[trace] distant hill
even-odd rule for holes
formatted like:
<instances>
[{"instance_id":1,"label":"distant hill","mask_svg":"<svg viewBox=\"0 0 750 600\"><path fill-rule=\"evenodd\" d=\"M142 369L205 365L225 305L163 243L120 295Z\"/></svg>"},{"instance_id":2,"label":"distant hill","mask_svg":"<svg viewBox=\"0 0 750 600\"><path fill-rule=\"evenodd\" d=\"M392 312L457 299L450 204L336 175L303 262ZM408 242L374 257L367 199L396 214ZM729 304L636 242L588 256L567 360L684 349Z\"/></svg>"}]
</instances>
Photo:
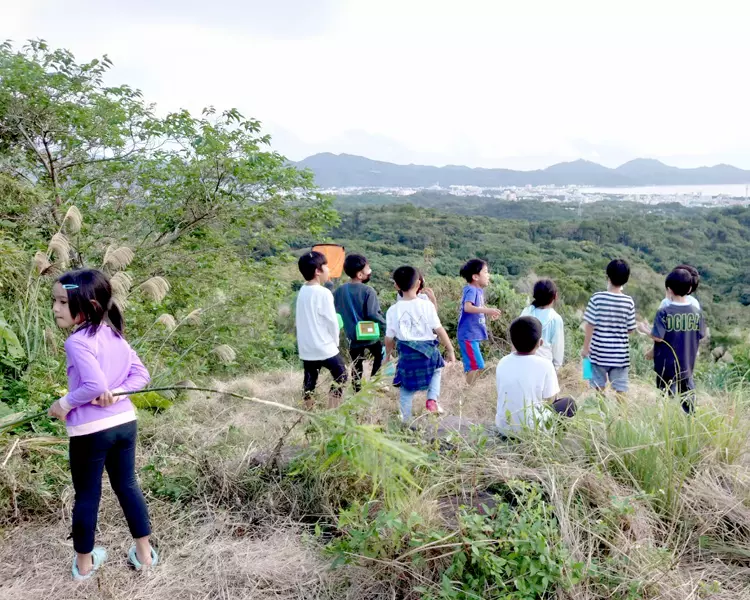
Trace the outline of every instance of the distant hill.
<instances>
[{"instance_id":1,"label":"distant hill","mask_svg":"<svg viewBox=\"0 0 750 600\"><path fill-rule=\"evenodd\" d=\"M452 165L441 167L418 165L400 165L347 154L320 153L296 163L298 167L311 169L315 174L317 183L322 187L428 187L438 184L443 187L454 185L471 185L485 187L540 185L570 185L607 186L737 184L750 183L750 172L728 165L722 164L714 166L685 169L669 166L655 159L635 159L613 169L585 160L559 163L541 170L521 171L506 169L486 169Z\"/></svg>"}]
</instances>

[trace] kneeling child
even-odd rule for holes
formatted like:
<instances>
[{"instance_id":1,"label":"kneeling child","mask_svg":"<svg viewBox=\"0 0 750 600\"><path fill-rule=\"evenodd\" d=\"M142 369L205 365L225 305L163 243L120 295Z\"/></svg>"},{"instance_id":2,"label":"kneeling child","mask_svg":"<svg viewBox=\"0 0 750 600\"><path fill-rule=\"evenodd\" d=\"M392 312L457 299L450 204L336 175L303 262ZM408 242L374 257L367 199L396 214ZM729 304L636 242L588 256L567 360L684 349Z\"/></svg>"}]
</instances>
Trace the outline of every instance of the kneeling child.
<instances>
[{"instance_id":1,"label":"kneeling child","mask_svg":"<svg viewBox=\"0 0 750 600\"><path fill-rule=\"evenodd\" d=\"M535 354L542 343L542 326L540 320L530 316L522 316L512 322L509 332L514 351L499 362L496 372L497 398L496 426L501 434L507 435L527 427L533 428L547 420L549 413L545 407L547 403L553 411L566 416L574 416L576 409L574 401L569 398L556 398L560 390L556 372L553 363Z\"/></svg>"}]
</instances>

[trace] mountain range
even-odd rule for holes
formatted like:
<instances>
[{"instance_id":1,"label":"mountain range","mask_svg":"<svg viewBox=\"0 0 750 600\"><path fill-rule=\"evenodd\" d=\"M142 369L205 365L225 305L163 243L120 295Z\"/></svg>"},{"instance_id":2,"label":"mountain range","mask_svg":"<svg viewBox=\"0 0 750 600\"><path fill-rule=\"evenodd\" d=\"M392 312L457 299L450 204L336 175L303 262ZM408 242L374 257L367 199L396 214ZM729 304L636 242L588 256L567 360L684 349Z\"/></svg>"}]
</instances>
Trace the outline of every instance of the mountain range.
<instances>
[{"instance_id":1,"label":"mountain range","mask_svg":"<svg viewBox=\"0 0 750 600\"><path fill-rule=\"evenodd\" d=\"M442 167L419 165L400 165L348 154L318 153L294 164L301 168L309 168L314 172L317 184L324 188L359 187L420 187L462 185L485 187L556 185L560 186L571 185L604 187L660 185L750 184L750 172L724 163L714 166L683 169L667 165L655 159L634 159L614 169L586 160L558 163L544 169L524 171L497 168L491 169L449 165Z\"/></svg>"}]
</instances>

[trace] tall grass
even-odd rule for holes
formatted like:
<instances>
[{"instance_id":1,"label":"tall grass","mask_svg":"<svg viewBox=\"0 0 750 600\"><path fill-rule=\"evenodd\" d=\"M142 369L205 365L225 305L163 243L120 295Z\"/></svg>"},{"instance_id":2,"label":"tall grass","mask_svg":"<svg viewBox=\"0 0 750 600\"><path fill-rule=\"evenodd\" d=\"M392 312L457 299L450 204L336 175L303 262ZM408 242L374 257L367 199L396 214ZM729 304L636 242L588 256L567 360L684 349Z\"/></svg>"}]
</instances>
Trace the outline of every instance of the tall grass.
<instances>
[{"instance_id":1,"label":"tall grass","mask_svg":"<svg viewBox=\"0 0 750 600\"><path fill-rule=\"evenodd\" d=\"M228 546L241 553L238 541L268 537L268 523L280 531L294 531L296 542L312 550L306 561L338 583L319 597L418 598L498 597L543 598L551 575L558 598L627 600L705 598L720 600L750 597L746 574L750 561L750 476L747 471L748 409L742 394L699 395L695 417L684 415L677 401L661 396L651 385L635 381L627 404L598 399L579 388L580 413L573 420L553 422L549 429L525 432L517 443L502 442L481 428L461 428L434 441L435 427L407 433L392 424L397 412L396 392L369 390L336 413L318 413L330 422L324 430L295 423L298 415L231 396L193 395L159 416L141 412L140 474L155 515L155 532L163 538L166 561L187 566L181 583L163 578L150 593L169 597L182 585L211 598L209 586L222 581L228 598L261 583L261 576L222 559ZM62 445L12 446L7 437L0 449L0 494L0 519L7 526L24 521L53 523L70 509L70 485ZM446 371L442 404L452 414L477 422L490 422L494 412L493 381L488 376L469 389L458 371ZM294 406L301 401L301 375L293 370L230 382L224 390ZM519 555L554 561L540 576L498 579L503 566L494 557L510 560L513 574L532 573ZM127 537L111 493L105 492L102 535L116 531ZM284 580L285 544L267 542L268 569ZM42 579L50 589L60 585L61 571L52 569L25 581L29 590ZM64 559L53 547L38 563L50 566ZM201 583L201 570L189 570L210 562L212 583ZM520 489L533 493L533 503L518 501L510 491ZM232 523L206 538L205 523ZM22 579L19 558L10 558L14 581ZM578 374L563 372L566 385L575 389ZM326 571L343 551L347 560L332 571ZM304 598L306 593L297 586L285 598ZM112 598L125 598L125 592L113 591ZM321 549L332 542L327 558Z\"/></svg>"}]
</instances>

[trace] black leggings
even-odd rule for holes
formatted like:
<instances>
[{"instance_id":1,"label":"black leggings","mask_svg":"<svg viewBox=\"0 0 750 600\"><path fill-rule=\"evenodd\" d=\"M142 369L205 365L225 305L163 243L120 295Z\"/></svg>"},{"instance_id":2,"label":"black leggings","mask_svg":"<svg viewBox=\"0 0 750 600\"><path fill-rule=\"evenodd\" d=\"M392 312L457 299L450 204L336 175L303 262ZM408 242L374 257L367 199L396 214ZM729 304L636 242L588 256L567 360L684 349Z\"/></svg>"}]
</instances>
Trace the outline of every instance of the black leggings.
<instances>
[{"instance_id":1,"label":"black leggings","mask_svg":"<svg viewBox=\"0 0 750 600\"><path fill-rule=\"evenodd\" d=\"M86 435L71 437L69 447L70 465L75 495L72 523L74 551L83 554L90 553L93 549L102 485L103 470L106 468L111 484L125 515L132 536L136 539L148 536L151 532L146 504L135 474L135 451L138 425L133 421L106 430Z\"/></svg>"},{"instance_id":2,"label":"black leggings","mask_svg":"<svg viewBox=\"0 0 750 600\"><path fill-rule=\"evenodd\" d=\"M340 353L328 359L320 361L311 361L303 360L304 374L304 396L306 401L311 398L316 387L321 368L325 368L330 371L334 381L331 387L331 395L339 397L343 394L343 388L347 381L347 372L345 363Z\"/></svg>"},{"instance_id":3,"label":"black leggings","mask_svg":"<svg viewBox=\"0 0 750 600\"><path fill-rule=\"evenodd\" d=\"M365 346L355 347L350 347L350 356L352 360L352 381L353 387L356 392L360 391L361 387L361 381L363 376L365 353L369 351L373 359L371 377L375 376L381 367L383 358L383 347L381 342L378 341L373 344Z\"/></svg>"}]
</instances>

